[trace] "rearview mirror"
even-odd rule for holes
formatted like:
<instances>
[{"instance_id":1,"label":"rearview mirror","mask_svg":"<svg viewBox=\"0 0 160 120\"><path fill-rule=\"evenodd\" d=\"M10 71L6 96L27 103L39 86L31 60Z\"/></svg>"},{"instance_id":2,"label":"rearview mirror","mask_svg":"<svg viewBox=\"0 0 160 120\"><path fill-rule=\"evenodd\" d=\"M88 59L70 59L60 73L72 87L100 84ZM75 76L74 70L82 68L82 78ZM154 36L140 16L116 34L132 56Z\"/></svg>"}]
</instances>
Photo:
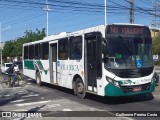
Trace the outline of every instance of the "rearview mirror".
<instances>
[{"instance_id":1,"label":"rearview mirror","mask_svg":"<svg viewBox=\"0 0 160 120\"><path fill-rule=\"evenodd\" d=\"M102 52L104 55L105 58L108 54L107 49L107 41L103 40L102 43Z\"/></svg>"}]
</instances>

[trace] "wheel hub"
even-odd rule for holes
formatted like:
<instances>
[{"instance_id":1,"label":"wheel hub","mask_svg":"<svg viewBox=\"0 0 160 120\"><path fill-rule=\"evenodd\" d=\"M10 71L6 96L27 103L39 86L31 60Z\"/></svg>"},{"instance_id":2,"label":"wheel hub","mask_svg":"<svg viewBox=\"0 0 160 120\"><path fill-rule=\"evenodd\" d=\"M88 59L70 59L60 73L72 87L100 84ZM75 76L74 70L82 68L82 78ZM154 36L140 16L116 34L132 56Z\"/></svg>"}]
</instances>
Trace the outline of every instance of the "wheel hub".
<instances>
[{"instance_id":1,"label":"wheel hub","mask_svg":"<svg viewBox=\"0 0 160 120\"><path fill-rule=\"evenodd\" d=\"M77 89L79 93L82 93L84 88L84 87L82 83L80 83L77 85Z\"/></svg>"}]
</instances>

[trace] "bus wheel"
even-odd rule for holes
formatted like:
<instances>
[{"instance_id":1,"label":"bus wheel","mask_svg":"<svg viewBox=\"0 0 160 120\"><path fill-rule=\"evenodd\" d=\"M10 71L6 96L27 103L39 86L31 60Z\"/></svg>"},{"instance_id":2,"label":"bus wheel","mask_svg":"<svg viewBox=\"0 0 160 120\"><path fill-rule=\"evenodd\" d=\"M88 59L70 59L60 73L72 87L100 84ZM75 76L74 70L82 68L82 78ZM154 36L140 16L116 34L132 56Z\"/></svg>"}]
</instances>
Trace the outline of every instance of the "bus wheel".
<instances>
[{"instance_id":1,"label":"bus wheel","mask_svg":"<svg viewBox=\"0 0 160 120\"><path fill-rule=\"evenodd\" d=\"M76 82L74 80L73 85L74 95L77 95Z\"/></svg>"},{"instance_id":2,"label":"bus wheel","mask_svg":"<svg viewBox=\"0 0 160 120\"><path fill-rule=\"evenodd\" d=\"M42 82L41 84L41 77L39 72L37 72L36 75L36 81L37 85L41 86Z\"/></svg>"},{"instance_id":3,"label":"bus wheel","mask_svg":"<svg viewBox=\"0 0 160 120\"><path fill-rule=\"evenodd\" d=\"M85 98L86 93L85 90L84 84L82 80L80 79L82 78L77 78L76 81L76 87L75 85L76 88L77 96L81 98Z\"/></svg>"}]
</instances>

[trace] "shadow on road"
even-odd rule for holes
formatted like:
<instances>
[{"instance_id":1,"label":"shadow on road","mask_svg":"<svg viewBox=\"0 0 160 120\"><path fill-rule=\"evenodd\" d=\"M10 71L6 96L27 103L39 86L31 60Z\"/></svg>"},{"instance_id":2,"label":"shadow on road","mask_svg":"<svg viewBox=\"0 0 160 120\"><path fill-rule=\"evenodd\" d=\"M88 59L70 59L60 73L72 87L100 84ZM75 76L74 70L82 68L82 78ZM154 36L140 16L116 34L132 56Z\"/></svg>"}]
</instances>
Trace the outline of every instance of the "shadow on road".
<instances>
[{"instance_id":1,"label":"shadow on road","mask_svg":"<svg viewBox=\"0 0 160 120\"><path fill-rule=\"evenodd\" d=\"M6 89L1 93L0 94L0 106L3 106L11 102L12 101L19 100L21 97L29 95L33 93L37 93L31 90L25 90L27 91L23 93L19 92L18 88L16 92L14 89L14 93L12 93L13 91L12 87L11 89Z\"/></svg>"},{"instance_id":2,"label":"shadow on road","mask_svg":"<svg viewBox=\"0 0 160 120\"><path fill-rule=\"evenodd\" d=\"M110 97L106 96L104 97L88 93L87 94L87 95L85 99L88 99L103 103L104 104L110 104L114 105L119 104L131 103L145 101L149 101L154 99L154 96L153 95L149 93L136 95L132 96L116 97ZM72 90L65 88L57 86L52 85L45 83L43 83L43 85L48 87L54 89L58 90L66 94L65 95L64 97L67 97L67 99L78 101L76 100L80 99L82 98L79 98L73 95L73 90ZM69 94L71 95L68 95Z\"/></svg>"},{"instance_id":3,"label":"shadow on road","mask_svg":"<svg viewBox=\"0 0 160 120\"><path fill-rule=\"evenodd\" d=\"M149 101L154 99L154 96L153 95L149 93L137 95L132 96L116 97L106 97L106 96L104 97L88 93L87 94L87 95L85 99L87 99L99 102L105 104L111 104L111 105L130 103L145 101ZM46 83L42 83L42 86L47 86L45 87L53 89L63 92L63 96L67 98L68 99L78 101L80 101L78 100L82 98L79 98L73 95L73 90L65 88L58 86L53 85ZM36 81L34 80L30 80L31 83L36 84Z\"/></svg>"},{"instance_id":4,"label":"shadow on road","mask_svg":"<svg viewBox=\"0 0 160 120\"><path fill-rule=\"evenodd\" d=\"M111 105L116 104L114 105L119 104L131 103L145 101L149 101L154 99L154 96L153 95L148 93L149 94L142 94L133 96L129 96L117 97L109 97L107 96L103 97L95 95L89 94L88 94L87 98L90 99L100 102L106 104L113 104Z\"/></svg>"}]
</instances>

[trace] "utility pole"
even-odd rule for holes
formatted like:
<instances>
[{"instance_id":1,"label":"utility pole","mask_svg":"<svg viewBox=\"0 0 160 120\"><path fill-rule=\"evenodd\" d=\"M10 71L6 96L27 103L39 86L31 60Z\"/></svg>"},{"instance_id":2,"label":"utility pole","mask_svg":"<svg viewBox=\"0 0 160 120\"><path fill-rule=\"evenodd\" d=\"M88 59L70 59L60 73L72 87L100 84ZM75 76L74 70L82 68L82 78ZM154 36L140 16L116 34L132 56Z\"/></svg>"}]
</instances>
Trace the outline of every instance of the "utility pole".
<instances>
[{"instance_id":1,"label":"utility pole","mask_svg":"<svg viewBox=\"0 0 160 120\"><path fill-rule=\"evenodd\" d=\"M152 15L153 13L152 20L152 25L151 25L153 29L153 35L155 38L156 34L156 29L159 27L158 16L159 18L158 13L159 9L160 11L159 7L160 3L159 5L159 1L155 0L152 0L153 7L153 11Z\"/></svg>"},{"instance_id":2,"label":"utility pole","mask_svg":"<svg viewBox=\"0 0 160 120\"><path fill-rule=\"evenodd\" d=\"M3 61L2 56L2 52L4 45L2 41L2 31L11 27L12 26L5 27L7 28L2 29L2 25L0 21L0 58L1 62L0 65L2 66Z\"/></svg>"},{"instance_id":3,"label":"utility pole","mask_svg":"<svg viewBox=\"0 0 160 120\"><path fill-rule=\"evenodd\" d=\"M2 30L1 25L1 21L0 23L0 50L1 56L0 54L1 60L1 68L2 66L2 42L1 37L2 39L1 32Z\"/></svg>"},{"instance_id":4,"label":"utility pole","mask_svg":"<svg viewBox=\"0 0 160 120\"><path fill-rule=\"evenodd\" d=\"M153 31L153 35L155 38L155 31L157 24L157 14L156 16L157 12L156 1L152 0L153 8L153 19L152 23Z\"/></svg>"},{"instance_id":5,"label":"utility pole","mask_svg":"<svg viewBox=\"0 0 160 120\"><path fill-rule=\"evenodd\" d=\"M156 0L152 0L153 8L153 12L154 10L153 15L153 19L152 24L153 28L158 28L159 26L159 18L158 20L159 17L158 12L160 9L159 8L160 2Z\"/></svg>"},{"instance_id":6,"label":"utility pole","mask_svg":"<svg viewBox=\"0 0 160 120\"><path fill-rule=\"evenodd\" d=\"M107 13L105 12L107 12L106 8L106 4L107 4L106 0L104 0L104 11L105 23L105 27L107 23Z\"/></svg>"},{"instance_id":7,"label":"utility pole","mask_svg":"<svg viewBox=\"0 0 160 120\"><path fill-rule=\"evenodd\" d=\"M134 24L134 0L130 0L130 23L133 24Z\"/></svg>"},{"instance_id":8,"label":"utility pole","mask_svg":"<svg viewBox=\"0 0 160 120\"><path fill-rule=\"evenodd\" d=\"M43 9L46 11L46 36L48 36L48 11L52 9L49 9L48 2L48 0L46 0L46 8Z\"/></svg>"}]
</instances>

